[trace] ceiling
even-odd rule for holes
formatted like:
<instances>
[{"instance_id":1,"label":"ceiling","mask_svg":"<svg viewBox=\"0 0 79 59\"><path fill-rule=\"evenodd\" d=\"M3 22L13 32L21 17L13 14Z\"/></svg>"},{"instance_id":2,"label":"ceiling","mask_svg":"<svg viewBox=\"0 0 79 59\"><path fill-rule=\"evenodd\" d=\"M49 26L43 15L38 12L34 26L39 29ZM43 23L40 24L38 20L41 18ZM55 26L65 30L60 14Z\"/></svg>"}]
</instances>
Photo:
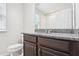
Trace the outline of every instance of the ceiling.
<instances>
[{"instance_id":1,"label":"ceiling","mask_svg":"<svg viewBox=\"0 0 79 59\"><path fill-rule=\"evenodd\" d=\"M36 3L36 8L40 10L42 12L46 14L53 12L54 12L65 9L70 8L72 8L72 3L38 3L37 5Z\"/></svg>"}]
</instances>

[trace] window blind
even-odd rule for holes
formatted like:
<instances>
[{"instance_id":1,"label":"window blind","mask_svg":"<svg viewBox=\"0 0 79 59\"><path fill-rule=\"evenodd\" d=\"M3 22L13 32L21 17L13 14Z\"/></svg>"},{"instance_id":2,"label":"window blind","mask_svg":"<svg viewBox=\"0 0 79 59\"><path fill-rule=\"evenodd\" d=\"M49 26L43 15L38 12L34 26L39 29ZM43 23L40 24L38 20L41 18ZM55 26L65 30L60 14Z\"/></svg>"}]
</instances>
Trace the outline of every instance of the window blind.
<instances>
[{"instance_id":1,"label":"window blind","mask_svg":"<svg viewBox=\"0 0 79 59\"><path fill-rule=\"evenodd\" d=\"M6 31L6 3L0 3L0 31Z\"/></svg>"}]
</instances>

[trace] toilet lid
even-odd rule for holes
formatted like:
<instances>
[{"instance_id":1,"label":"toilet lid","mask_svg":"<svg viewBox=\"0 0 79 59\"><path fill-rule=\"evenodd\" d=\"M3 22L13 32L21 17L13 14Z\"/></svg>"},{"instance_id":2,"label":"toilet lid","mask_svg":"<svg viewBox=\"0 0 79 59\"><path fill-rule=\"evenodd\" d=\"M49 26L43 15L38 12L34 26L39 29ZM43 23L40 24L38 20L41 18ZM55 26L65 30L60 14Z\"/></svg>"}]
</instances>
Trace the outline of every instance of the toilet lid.
<instances>
[{"instance_id":1,"label":"toilet lid","mask_svg":"<svg viewBox=\"0 0 79 59\"><path fill-rule=\"evenodd\" d=\"M9 52L12 51L10 52L15 51L22 49L23 48L23 44L15 44L8 47L8 49Z\"/></svg>"}]
</instances>

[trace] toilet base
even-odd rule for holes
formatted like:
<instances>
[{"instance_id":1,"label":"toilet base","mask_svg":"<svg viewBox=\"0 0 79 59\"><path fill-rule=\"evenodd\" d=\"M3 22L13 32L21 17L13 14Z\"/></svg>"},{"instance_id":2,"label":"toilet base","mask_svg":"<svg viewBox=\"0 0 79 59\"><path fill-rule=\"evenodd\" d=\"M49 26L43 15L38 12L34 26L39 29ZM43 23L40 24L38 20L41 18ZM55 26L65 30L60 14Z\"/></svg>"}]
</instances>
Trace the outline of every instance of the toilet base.
<instances>
[{"instance_id":1,"label":"toilet base","mask_svg":"<svg viewBox=\"0 0 79 59\"><path fill-rule=\"evenodd\" d=\"M20 51L12 52L11 51L10 56L21 56L23 54L22 50L18 50Z\"/></svg>"}]
</instances>

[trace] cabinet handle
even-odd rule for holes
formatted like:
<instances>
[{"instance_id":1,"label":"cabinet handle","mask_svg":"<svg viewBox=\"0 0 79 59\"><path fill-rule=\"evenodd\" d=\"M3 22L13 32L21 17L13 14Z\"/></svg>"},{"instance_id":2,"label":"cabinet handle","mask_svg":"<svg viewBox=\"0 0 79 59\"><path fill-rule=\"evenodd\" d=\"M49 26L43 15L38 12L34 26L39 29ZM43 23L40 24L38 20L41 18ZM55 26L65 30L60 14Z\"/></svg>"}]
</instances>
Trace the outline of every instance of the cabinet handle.
<instances>
[{"instance_id":1,"label":"cabinet handle","mask_svg":"<svg viewBox=\"0 0 79 59\"><path fill-rule=\"evenodd\" d=\"M41 49L39 47L38 52L38 56L41 56Z\"/></svg>"},{"instance_id":2,"label":"cabinet handle","mask_svg":"<svg viewBox=\"0 0 79 59\"><path fill-rule=\"evenodd\" d=\"M33 47L34 51L33 49L34 53L34 56L36 56L36 47Z\"/></svg>"}]
</instances>

